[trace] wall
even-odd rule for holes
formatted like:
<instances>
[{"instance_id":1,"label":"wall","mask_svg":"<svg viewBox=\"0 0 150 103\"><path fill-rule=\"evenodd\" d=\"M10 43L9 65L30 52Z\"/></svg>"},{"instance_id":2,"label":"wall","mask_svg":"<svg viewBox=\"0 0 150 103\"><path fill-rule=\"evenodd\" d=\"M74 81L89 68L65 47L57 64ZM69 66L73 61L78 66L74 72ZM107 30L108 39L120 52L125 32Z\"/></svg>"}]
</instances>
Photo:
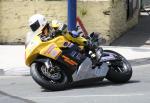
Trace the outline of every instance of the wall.
<instances>
[{"instance_id":1,"label":"wall","mask_svg":"<svg viewBox=\"0 0 150 103\"><path fill-rule=\"evenodd\" d=\"M90 1L89 0L85 2L84 1L80 1L78 5L78 16L80 17L84 24L89 34L90 33L94 31L95 32L100 32L104 35L107 35L107 31L111 28L109 28L110 23L109 19L110 17L109 15L105 15L104 12L106 12L110 10L111 6L111 1L109 0L105 1L107 0L95 1L96 2Z\"/></svg>"},{"instance_id":2,"label":"wall","mask_svg":"<svg viewBox=\"0 0 150 103\"><path fill-rule=\"evenodd\" d=\"M58 19L64 22L68 21L67 20L67 2L65 1L54 1L34 0L0 0L0 44L23 44L25 40L25 36L27 32L28 30L29 32L28 24L28 20L30 16L36 13L39 13L44 15L50 20L54 19ZM107 44L111 43L115 38L119 37L121 33L132 27L136 24L138 23L138 11L134 14L134 18L129 20L128 22L126 19L126 7L125 0L82 0L78 1L78 15L82 20L89 33L93 31L100 32L102 33L103 37L107 40Z\"/></svg>"},{"instance_id":3,"label":"wall","mask_svg":"<svg viewBox=\"0 0 150 103\"><path fill-rule=\"evenodd\" d=\"M78 4L80 4L78 7L78 14L82 19L85 25L89 32L95 31L97 32L101 32L103 36L107 41L106 45L108 45L114 40L120 36L123 32L125 32L134 26L138 23L139 13L139 9L137 9L133 15L133 17L128 20L127 19L127 7L126 0L83 0ZM82 13L82 12L86 12L87 13ZM87 2L82 2L85 1ZM94 1L96 2L93 2Z\"/></svg>"},{"instance_id":4,"label":"wall","mask_svg":"<svg viewBox=\"0 0 150 103\"><path fill-rule=\"evenodd\" d=\"M66 2L64 1L43 1L31 0L33 1L27 0L1 0L0 3L0 39L0 43L3 44L23 44L25 40L25 36L28 30L29 30L28 25L28 20L30 16L36 13L39 13L44 15L50 20L52 20L52 18L63 20L65 23L67 15L66 6Z\"/></svg>"},{"instance_id":5,"label":"wall","mask_svg":"<svg viewBox=\"0 0 150 103\"><path fill-rule=\"evenodd\" d=\"M119 37L120 35L136 25L138 23L139 15L139 9L136 10L132 17L127 20L127 8L126 1L124 0L114 0L114 4L113 2L112 5L110 12L111 10L110 17L110 29L108 34L109 38L112 38L108 40L110 40L110 42Z\"/></svg>"}]
</instances>

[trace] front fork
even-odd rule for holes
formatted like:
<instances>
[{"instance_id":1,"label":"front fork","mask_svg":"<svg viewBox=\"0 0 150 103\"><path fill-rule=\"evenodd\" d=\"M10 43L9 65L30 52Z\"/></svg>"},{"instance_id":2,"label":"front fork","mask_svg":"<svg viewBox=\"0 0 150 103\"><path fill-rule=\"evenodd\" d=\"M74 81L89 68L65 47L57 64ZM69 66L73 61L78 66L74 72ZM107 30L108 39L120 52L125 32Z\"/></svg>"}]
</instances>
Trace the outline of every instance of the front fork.
<instances>
[{"instance_id":1,"label":"front fork","mask_svg":"<svg viewBox=\"0 0 150 103\"><path fill-rule=\"evenodd\" d=\"M41 59L37 59L33 62L37 62L42 63L47 67L45 68L51 68L52 67L52 63L51 63L50 59L46 58L48 59L44 58L42 59L41 57Z\"/></svg>"}]
</instances>

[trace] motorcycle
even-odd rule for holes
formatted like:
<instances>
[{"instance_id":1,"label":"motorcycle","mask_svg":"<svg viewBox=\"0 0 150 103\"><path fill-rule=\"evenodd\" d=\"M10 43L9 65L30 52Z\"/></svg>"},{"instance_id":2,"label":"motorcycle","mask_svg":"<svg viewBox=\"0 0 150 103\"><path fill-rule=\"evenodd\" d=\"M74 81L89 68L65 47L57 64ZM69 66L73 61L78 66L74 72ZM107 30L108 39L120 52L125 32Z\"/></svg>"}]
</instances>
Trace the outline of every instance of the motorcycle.
<instances>
[{"instance_id":1,"label":"motorcycle","mask_svg":"<svg viewBox=\"0 0 150 103\"><path fill-rule=\"evenodd\" d=\"M73 43L65 38L63 35L58 36L46 42L42 42L39 36L36 35L26 47L25 54L25 61L26 65L30 67L30 72L32 77L35 82L41 86L46 89L53 90L62 90L66 89L73 83L79 81L91 79L96 78L100 81L101 81L105 78L112 82L117 83L124 83L131 79L132 73L132 68L129 62L120 54L114 51L110 50L103 50L98 47L98 42L94 42L97 43L96 53L99 57L100 58L94 69L92 65L93 63L90 57L85 53L80 51L84 48L83 47L76 45L78 44ZM97 37L92 36L90 37L91 41L97 39Z\"/></svg>"}]
</instances>

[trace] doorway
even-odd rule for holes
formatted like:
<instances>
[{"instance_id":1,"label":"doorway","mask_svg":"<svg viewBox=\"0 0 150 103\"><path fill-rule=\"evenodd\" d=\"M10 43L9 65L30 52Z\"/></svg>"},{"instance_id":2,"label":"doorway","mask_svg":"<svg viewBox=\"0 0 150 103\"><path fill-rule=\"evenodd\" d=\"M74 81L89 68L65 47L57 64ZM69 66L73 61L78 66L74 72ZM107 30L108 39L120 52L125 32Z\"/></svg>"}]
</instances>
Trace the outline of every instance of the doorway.
<instances>
[{"instance_id":1,"label":"doorway","mask_svg":"<svg viewBox=\"0 0 150 103\"><path fill-rule=\"evenodd\" d=\"M139 0L126 0L127 8L127 20L128 20L133 17L134 12L138 9L139 9Z\"/></svg>"}]
</instances>

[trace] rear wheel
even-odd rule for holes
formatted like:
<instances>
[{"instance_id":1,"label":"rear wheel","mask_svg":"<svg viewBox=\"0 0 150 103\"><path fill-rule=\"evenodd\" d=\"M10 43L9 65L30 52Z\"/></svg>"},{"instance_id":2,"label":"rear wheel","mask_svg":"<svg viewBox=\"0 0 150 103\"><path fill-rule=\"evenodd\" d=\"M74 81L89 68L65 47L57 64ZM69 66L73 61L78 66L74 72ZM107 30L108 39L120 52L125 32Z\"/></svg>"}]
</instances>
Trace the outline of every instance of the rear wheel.
<instances>
[{"instance_id":1,"label":"rear wheel","mask_svg":"<svg viewBox=\"0 0 150 103\"><path fill-rule=\"evenodd\" d=\"M53 68L47 69L45 65L42 63L33 63L31 66L30 72L32 77L35 81L37 83L41 86L46 89L53 90L61 90L66 89L69 85L69 79L66 73L62 67L60 66L56 66Z\"/></svg>"},{"instance_id":2,"label":"rear wheel","mask_svg":"<svg viewBox=\"0 0 150 103\"><path fill-rule=\"evenodd\" d=\"M104 50L104 52L112 53L114 56L115 54L116 60L110 61L108 62L110 63L109 68L110 68L106 77L107 79L115 83L124 83L128 81L128 79L129 81L132 75L132 68L130 64L123 56L118 53L114 51L108 50Z\"/></svg>"}]
</instances>

